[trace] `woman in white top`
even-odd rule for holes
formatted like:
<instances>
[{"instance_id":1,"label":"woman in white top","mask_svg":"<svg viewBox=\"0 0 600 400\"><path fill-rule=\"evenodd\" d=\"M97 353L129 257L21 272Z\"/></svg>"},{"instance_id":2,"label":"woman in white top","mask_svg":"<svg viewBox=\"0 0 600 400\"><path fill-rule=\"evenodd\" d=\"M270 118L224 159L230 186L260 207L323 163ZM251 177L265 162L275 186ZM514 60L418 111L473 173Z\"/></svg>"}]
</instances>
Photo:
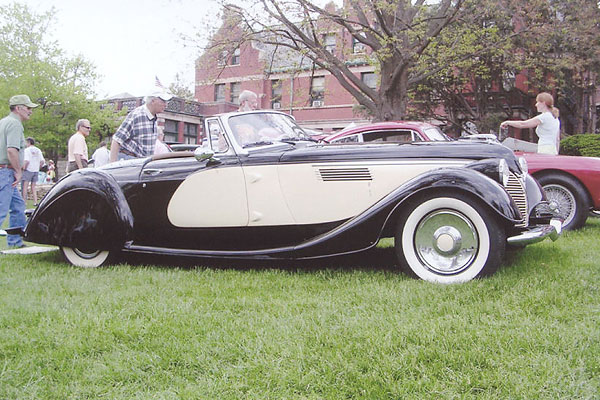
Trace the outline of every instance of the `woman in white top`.
<instances>
[{"instance_id":1,"label":"woman in white top","mask_svg":"<svg viewBox=\"0 0 600 400\"><path fill-rule=\"evenodd\" d=\"M555 107L552 95L546 92L542 92L536 96L536 109L542 114L525 121L515 121L517 120L504 121L500 127L511 126L520 129L536 128L536 133L539 138L537 152L539 153L557 155L559 147L560 131L559 110Z\"/></svg>"}]
</instances>

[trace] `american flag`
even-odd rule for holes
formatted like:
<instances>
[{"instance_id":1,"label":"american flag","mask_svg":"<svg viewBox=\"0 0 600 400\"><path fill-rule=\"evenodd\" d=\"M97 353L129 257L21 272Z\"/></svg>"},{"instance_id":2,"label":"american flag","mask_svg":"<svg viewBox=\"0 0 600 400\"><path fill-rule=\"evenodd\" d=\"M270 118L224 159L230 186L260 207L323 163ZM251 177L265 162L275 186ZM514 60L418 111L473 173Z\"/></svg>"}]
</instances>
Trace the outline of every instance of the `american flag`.
<instances>
[{"instance_id":1,"label":"american flag","mask_svg":"<svg viewBox=\"0 0 600 400\"><path fill-rule=\"evenodd\" d=\"M155 76L155 86L160 87L158 88L164 89L164 87L157 76Z\"/></svg>"}]
</instances>

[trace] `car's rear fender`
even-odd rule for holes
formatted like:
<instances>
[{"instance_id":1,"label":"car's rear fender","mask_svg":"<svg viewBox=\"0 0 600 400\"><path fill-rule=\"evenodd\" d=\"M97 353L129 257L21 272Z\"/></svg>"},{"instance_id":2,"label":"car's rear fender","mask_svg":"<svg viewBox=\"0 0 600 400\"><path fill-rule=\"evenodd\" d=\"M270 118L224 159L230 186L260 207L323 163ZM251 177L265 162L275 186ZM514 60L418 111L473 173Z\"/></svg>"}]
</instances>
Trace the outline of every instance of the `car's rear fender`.
<instances>
[{"instance_id":1,"label":"car's rear fender","mask_svg":"<svg viewBox=\"0 0 600 400\"><path fill-rule=\"evenodd\" d=\"M28 222L25 232L25 239L32 242L82 248L109 249L120 248L133 237L133 216L124 195L116 181L108 174L100 170L86 169L73 172L58 182L41 201Z\"/></svg>"}]
</instances>

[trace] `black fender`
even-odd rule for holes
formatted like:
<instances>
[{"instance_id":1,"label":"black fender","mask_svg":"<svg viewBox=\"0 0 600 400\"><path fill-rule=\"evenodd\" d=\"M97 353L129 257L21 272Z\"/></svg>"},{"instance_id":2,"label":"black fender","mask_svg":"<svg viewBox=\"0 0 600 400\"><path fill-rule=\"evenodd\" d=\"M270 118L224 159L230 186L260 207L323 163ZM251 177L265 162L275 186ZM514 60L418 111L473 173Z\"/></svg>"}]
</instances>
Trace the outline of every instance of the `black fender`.
<instances>
[{"instance_id":1,"label":"black fender","mask_svg":"<svg viewBox=\"0 0 600 400\"><path fill-rule=\"evenodd\" d=\"M477 198L485 205L506 225L514 225L523 222L520 213L514 201L502 186L490 178L477 171L463 168L441 168L424 173L408 181L390 193L361 214L350 219L334 229L318 237L312 239L294 248L295 257L302 258L310 258L326 254L342 254L365 250L376 245L380 237L385 237L384 232L388 228L395 228L397 220L407 202L415 198L426 191L435 190L442 196L446 193L459 192L466 192Z\"/></svg>"},{"instance_id":2,"label":"black fender","mask_svg":"<svg viewBox=\"0 0 600 400\"><path fill-rule=\"evenodd\" d=\"M133 234L133 216L122 190L112 176L99 169L81 169L73 172L61 179L44 197L28 221L25 231L25 239L31 242L63 246L103 250L120 249L128 241L132 240Z\"/></svg>"}]
</instances>

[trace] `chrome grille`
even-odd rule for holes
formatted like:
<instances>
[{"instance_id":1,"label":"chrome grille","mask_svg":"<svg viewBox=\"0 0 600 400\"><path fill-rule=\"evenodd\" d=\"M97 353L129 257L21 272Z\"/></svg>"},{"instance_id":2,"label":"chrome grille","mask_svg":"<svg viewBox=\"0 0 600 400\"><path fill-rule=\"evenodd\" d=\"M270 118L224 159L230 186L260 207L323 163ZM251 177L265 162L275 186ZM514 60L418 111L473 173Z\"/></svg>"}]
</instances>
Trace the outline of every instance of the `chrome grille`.
<instances>
[{"instance_id":1,"label":"chrome grille","mask_svg":"<svg viewBox=\"0 0 600 400\"><path fill-rule=\"evenodd\" d=\"M320 178L324 181L371 181L372 177L368 168L320 168L318 171Z\"/></svg>"},{"instance_id":2,"label":"chrome grille","mask_svg":"<svg viewBox=\"0 0 600 400\"><path fill-rule=\"evenodd\" d=\"M511 172L509 176L508 184L505 188L506 190L515 202L520 212L522 219L520 223L515 226L526 227L529 219L527 199L524 186L522 182L515 174Z\"/></svg>"}]
</instances>

